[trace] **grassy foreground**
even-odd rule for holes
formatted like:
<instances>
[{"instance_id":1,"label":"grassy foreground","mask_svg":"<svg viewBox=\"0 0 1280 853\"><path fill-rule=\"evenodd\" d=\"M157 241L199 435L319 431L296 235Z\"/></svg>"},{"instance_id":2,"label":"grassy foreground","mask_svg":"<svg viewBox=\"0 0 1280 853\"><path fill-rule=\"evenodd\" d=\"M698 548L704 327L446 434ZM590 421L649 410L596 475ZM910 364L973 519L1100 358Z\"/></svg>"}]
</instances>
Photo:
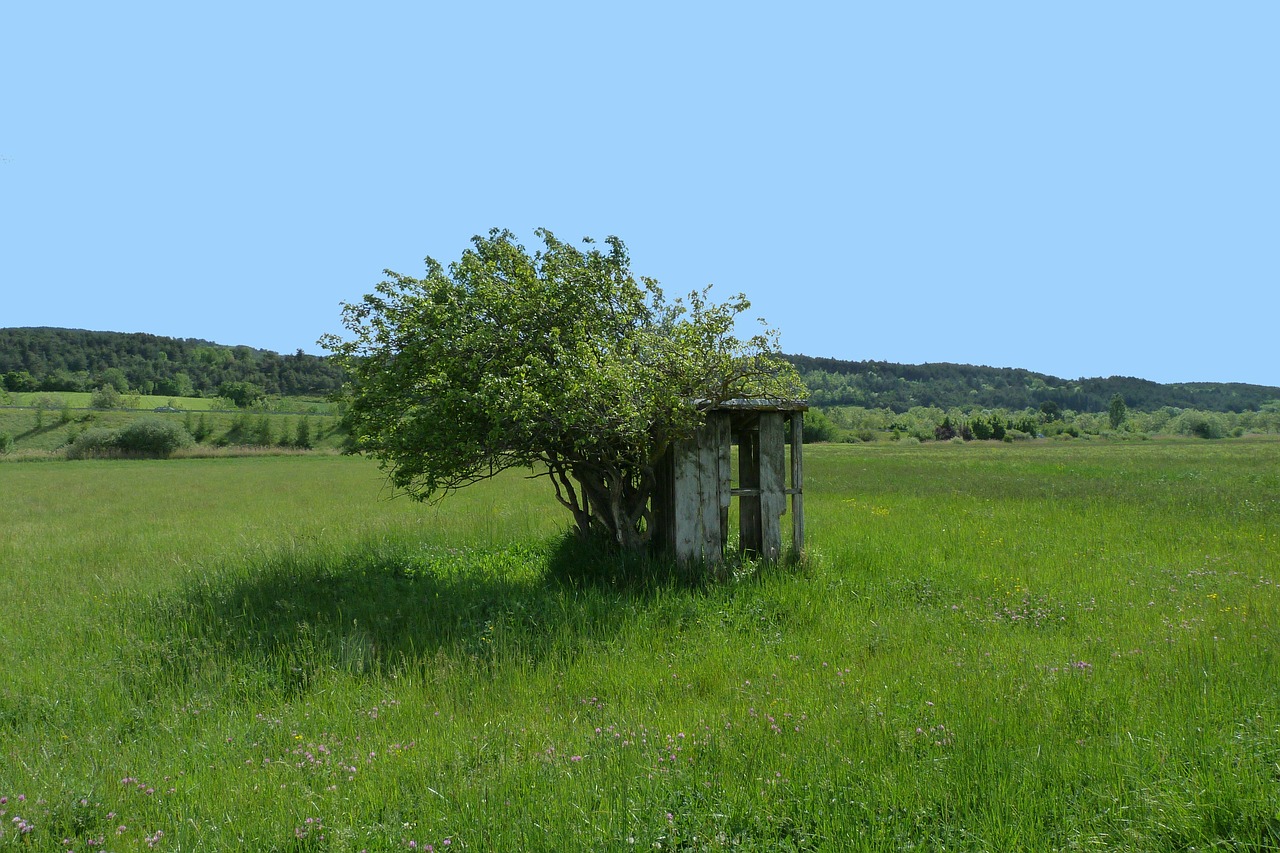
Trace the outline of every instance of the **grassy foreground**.
<instances>
[{"instance_id":1,"label":"grassy foreground","mask_svg":"<svg viewBox=\"0 0 1280 853\"><path fill-rule=\"evenodd\" d=\"M643 582L619 582L620 567L558 537L567 520L544 484L509 475L458 494L436 509L389 498L374 464L335 456L0 465L0 850L531 850L1280 849L1280 441L1244 440L1226 443L831 446L805 450L810 559L797 568L765 569L715 584L696 584L655 562L632 565Z\"/></svg>"}]
</instances>

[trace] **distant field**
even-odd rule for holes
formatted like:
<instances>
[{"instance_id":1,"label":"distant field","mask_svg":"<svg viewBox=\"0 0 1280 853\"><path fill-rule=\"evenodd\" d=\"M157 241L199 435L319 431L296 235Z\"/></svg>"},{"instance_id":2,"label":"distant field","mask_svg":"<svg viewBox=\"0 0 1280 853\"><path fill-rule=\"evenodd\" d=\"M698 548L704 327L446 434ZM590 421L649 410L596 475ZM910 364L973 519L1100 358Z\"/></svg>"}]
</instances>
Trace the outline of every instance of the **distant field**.
<instances>
[{"instance_id":1,"label":"distant field","mask_svg":"<svg viewBox=\"0 0 1280 853\"><path fill-rule=\"evenodd\" d=\"M0 456L4 460L59 453L83 431L91 429L121 429L137 419L158 417L175 420L195 436L203 436L202 444L207 447L276 445L297 434L300 424L305 418L313 445L318 449L336 449L342 442L337 416L262 410L198 410L186 407L157 414L150 408L101 410L75 407L68 403L53 408L33 407L0 407L0 435L12 438L14 442L9 454Z\"/></svg>"},{"instance_id":2,"label":"distant field","mask_svg":"<svg viewBox=\"0 0 1280 853\"><path fill-rule=\"evenodd\" d=\"M818 446L805 451L809 559L797 568L744 569L732 580L697 584L660 562L632 565L647 580L629 584L615 563L560 539L568 519L544 483L509 474L430 507L390 499L375 464L340 456L0 465L0 836L0 849L219 850L1155 850L1280 849L1280 440Z\"/></svg>"}]
</instances>

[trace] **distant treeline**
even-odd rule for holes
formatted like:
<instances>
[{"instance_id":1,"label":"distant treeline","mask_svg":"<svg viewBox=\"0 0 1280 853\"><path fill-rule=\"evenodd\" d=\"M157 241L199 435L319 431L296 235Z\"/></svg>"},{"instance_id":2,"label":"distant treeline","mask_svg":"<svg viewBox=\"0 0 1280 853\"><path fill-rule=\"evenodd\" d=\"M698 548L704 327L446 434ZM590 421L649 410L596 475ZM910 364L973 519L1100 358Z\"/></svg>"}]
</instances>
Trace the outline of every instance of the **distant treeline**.
<instances>
[{"instance_id":1,"label":"distant treeline","mask_svg":"<svg viewBox=\"0 0 1280 853\"><path fill-rule=\"evenodd\" d=\"M1165 384L1129 377L1116 377L1069 380L1021 369L939 363L908 365L876 361L849 361L787 354L809 387L811 406L856 406L905 412L914 407L979 407L1012 410L1039 409L1046 401L1076 412L1106 412L1114 396L1119 395L1130 410L1155 411L1165 407L1222 412L1257 411L1269 401L1280 400L1280 387L1232 383L1189 383Z\"/></svg>"},{"instance_id":2,"label":"distant treeline","mask_svg":"<svg viewBox=\"0 0 1280 853\"><path fill-rule=\"evenodd\" d=\"M253 386L270 395L296 396L325 394L341 387L342 371L328 359L300 352L288 356L246 346L228 346L197 339L180 339L140 333L120 333L42 327L0 329L0 380L8 391L92 391L109 384L118 390L165 396L215 396L228 386Z\"/></svg>"},{"instance_id":3,"label":"distant treeline","mask_svg":"<svg viewBox=\"0 0 1280 853\"><path fill-rule=\"evenodd\" d=\"M0 391L93 391L108 385L125 392L178 397L228 395L236 397L247 388L269 395L293 396L324 395L340 388L344 373L328 358L302 353L286 355L246 346L229 346L198 339L180 339L140 333L120 333L42 327L0 329ZM1280 400L1280 387L1230 383L1161 384L1131 377L1116 377L1069 380L1021 369L939 363L912 365L875 361L849 361L788 354L810 389L811 406L856 406L904 413L915 407L1000 409L1016 411L1053 403L1061 409L1088 413L1105 412L1117 394L1130 410L1152 412L1166 407L1222 412L1257 411L1269 401Z\"/></svg>"}]
</instances>

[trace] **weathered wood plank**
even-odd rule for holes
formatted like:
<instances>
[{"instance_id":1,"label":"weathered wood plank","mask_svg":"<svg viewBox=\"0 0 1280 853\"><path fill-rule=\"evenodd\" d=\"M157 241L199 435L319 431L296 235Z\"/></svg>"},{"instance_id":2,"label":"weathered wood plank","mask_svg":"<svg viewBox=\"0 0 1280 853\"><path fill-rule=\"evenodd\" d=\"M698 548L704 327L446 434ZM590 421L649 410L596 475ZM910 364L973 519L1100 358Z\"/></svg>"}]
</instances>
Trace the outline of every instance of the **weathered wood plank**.
<instances>
[{"instance_id":1,"label":"weathered wood plank","mask_svg":"<svg viewBox=\"0 0 1280 853\"><path fill-rule=\"evenodd\" d=\"M716 426L714 439L718 450L717 467L717 492L719 499L719 524L718 537L722 556L727 545L730 508L732 471L731 454L732 433L730 415L725 412L718 412L711 415Z\"/></svg>"},{"instance_id":2,"label":"weathered wood plank","mask_svg":"<svg viewBox=\"0 0 1280 853\"><path fill-rule=\"evenodd\" d=\"M790 487L793 534L792 539L792 547L797 555L803 554L805 533L804 526L803 485L803 412L798 411L791 413L791 483Z\"/></svg>"},{"instance_id":3,"label":"weathered wood plank","mask_svg":"<svg viewBox=\"0 0 1280 853\"><path fill-rule=\"evenodd\" d=\"M682 561L696 559L698 555L698 533L701 497L698 486L698 463L697 436L693 439L672 443L675 454L674 477L675 504L673 513L675 553L676 558Z\"/></svg>"},{"instance_id":4,"label":"weathered wood plank","mask_svg":"<svg viewBox=\"0 0 1280 853\"><path fill-rule=\"evenodd\" d=\"M760 489L759 446L760 434L757 428L743 428L739 434L739 487L744 490L756 490ZM761 530L761 498L757 495L743 495L739 500L740 547L744 551L759 555L762 549Z\"/></svg>"},{"instance_id":5,"label":"weathered wood plank","mask_svg":"<svg viewBox=\"0 0 1280 853\"><path fill-rule=\"evenodd\" d=\"M718 426L713 420L698 430L699 452L699 479L698 488L701 511L698 522L698 558L708 562L719 562L722 558L719 529L720 507L719 484L719 449L716 445Z\"/></svg>"},{"instance_id":6,"label":"weathered wood plank","mask_svg":"<svg viewBox=\"0 0 1280 853\"><path fill-rule=\"evenodd\" d=\"M765 412L760 414L759 441L759 456L761 547L761 556L769 560L777 560L781 555L781 519L786 510L785 482L786 470L786 454L782 413Z\"/></svg>"}]
</instances>

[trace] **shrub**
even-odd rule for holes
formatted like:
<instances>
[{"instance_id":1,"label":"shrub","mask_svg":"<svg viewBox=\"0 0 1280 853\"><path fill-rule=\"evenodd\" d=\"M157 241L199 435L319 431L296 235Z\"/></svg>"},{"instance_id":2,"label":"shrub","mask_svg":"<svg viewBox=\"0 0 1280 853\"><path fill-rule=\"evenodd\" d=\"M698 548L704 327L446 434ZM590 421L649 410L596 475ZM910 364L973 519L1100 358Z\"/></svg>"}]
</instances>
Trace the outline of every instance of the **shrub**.
<instances>
[{"instance_id":1,"label":"shrub","mask_svg":"<svg viewBox=\"0 0 1280 853\"><path fill-rule=\"evenodd\" d=\"M1193 410L1185 410L1169 424L1175 432L1186 435L1190 435L1206 439L1220 439L1226 435L1226 430L1222 419L1214 413L1209 413Z\"/></svg>"},{"instance_id":2,"label":"shrub","mask_svg":"<svg viewBox=\"0 0 1280 853\"><path fill-rule=\"evenodd\" d=\"M91 399L91 407L97 409L117 409L123 407L123 398L117 389L111 385L104 385L93 392Z\"/></svg>"},{"instance_id":3,"label":"shrub","mask_svg":"<svg viewBox=\"0 0 1280 853\"><path fill-rule=\"evenodd\" d=\"M259 418L253 432L252 443L260 446L269 447L275 443L274 434L270 416L264 413Z\"/></svg>"},{"instance_id":4,"label":"shrub","mask_svg":"<svg viewBox=\"0 0 1280 853\"><path fill-rule=\"evenodd\" d=\"M811 408L804 416L804 443L823 442L833 442L839 440L839 432L837 427L824 412L816 408Z\"/></svg>"},{"instance_id":5,"label":"shrub","mask_svg":"<svg viewBox=\"0 0 1280 853\"><path fill-rule=\"evenodd\" d=\"M116 441L119 435L116 431L103 428L93 428L81 432L67 449L67 459L81 459L112 455L116 452Z\"/></svg>"},{"instance_id":6,"label":"shrub","mask_svg":"<svg viewBox=\"0 0 1280 853\"><path fill-rule=\"evenodd\" d=\"M163 458L170 456L175 450L192 445L193 438L181 424L162 418L147 417L137 420L119 432L115 445L124 453Z\"/></svg>"},{"instance_id":7,"label":"shrub","mask_svg":"<svg viewBox=\"0 0 1280 853\"><path fill-rule=\"evenodd\" d=\"M212 431L207 422L205 414L202 411L197 421L194 430L191 430L193 436L197 442L203 442L211 435Z\"/></svg>"},{"instance_id":8,"label":"shrub","mask_svg":"<svg viewBox=\"0 0 1280 853\"><path fill-rule=\"evenodd\" d=\"M313 447L310 424L308 418L303 416L298 424L294 441L294 446L300 449L308 450Z\"/></svg>"},{"instance_id":9,"label":"shrub","mask_svg":"<svg viewBox=\"0 0 1280 853\"><path fill-rule=\"evenodd\" d=\"M11 451L15 441L13 435L7 432L0 433L0 455L6 454Z\"/></svg>"}]
</instances>

